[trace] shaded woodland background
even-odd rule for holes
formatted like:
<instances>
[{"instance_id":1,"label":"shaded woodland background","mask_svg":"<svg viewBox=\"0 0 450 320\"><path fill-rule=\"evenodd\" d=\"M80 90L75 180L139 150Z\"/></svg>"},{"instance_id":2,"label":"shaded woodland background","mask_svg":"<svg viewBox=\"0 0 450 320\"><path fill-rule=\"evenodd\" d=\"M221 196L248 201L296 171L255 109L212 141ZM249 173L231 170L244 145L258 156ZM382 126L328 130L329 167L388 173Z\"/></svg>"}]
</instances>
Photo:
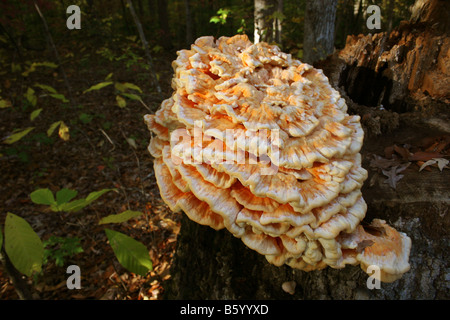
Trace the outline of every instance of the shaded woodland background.
<instances>
[{"instance_id":1,"label":"shaded woodland background","mask_svg":"<svg viewBox=\"0 0 450 320\"><path fill-rule=\"evenodd\" d=\"M0 299L19 299L14 287L20 285L30 298L53 299L162 299L166 283L170 278L177 236L180 230L181 217L170 212L160 198L153 173L152 160L146 149L149 141L149 133L143 122L143 115L156 111L162 100L171 96L172 61L176 58L176 51L190 46L195 39L203 35L230 36L241 33L255 39L255 28L260 28L259 40L278 44L282 50L301 60L304 56L305 23L307 0L253 0L227 1L207 0L191 1L135 0L131 1L143 28L153 66L150 65L126 0L46 1L4 1L0 2L0 138L4 141L0 146L0 223L3 227L6 212L12 212L26 219L44 242L53 236L79 239L83 252L65 256L63 267L50 260L45 264L41 273L32 277L17 276L20 284L14 282L0 265ZM415 0L341 0L328 2L335 6L333 49L339 50L345 47L349 35L361 35L358 39L371 34L389 33L411 17L410 7ZM145 276L130 273L118 263L98 222L100 218L125 210L136 210L144 213L143 218L131 220L115 228L147 245L154 269ZM65 188L77 189L81 196L105 188L116 188L117 192L106 194L97 202L76 214L56 214L31 202L29 194L40 187L56 191ZM354 91L354 98L359 94L361 100L350 106L351 112L364 114L363 124L373 135L390 134L399 124L398 116L362 106L379 107L363 99L363 94ZM332 79L341 65L335 61L327 65L315 58L311 61L324 67L333 85L350 88L358 79L358 70L347 68L347 78ZM83 274L82 290L67 290L65 265L78 264ZM381 30L369 30L366 26L366 8L374 3L381 8ZM81 8L81 30L68 30L66 8L73 3ZM35 128L16 143L3 143L16 129ZM68 135L48 134L49 128L57 122L65 122ZM412 111L415 100L406 106L393 105L392 110L398 112ZM384 50L375 34L371 49L380 54ZM134 89L121 90L117 83L135 84ZM362 52L356 44L355 51L348 50L348 59ZM448 101L440 100L437 113L448 107ZM89 91L95 84L112 82L105 87ZM383 153L380 149L368 147L371 152ZM37 5L45 19L45 24L36 9ZM153 78L157 79L161 92L157 90ZM386 81L380 77L370 81ZM391 145L397 143L392 135ZM448 141L441 151L448 149Z\"/></svg>"},{"instance_id":2,"label":"shaded woodland background","mask_svg":"<svg viewBox=\"0 0 450 320\"><path fill-rule=\"evenodd\" d=\"M265 33L260 40L277 43L282 49L300 58L304 34L304 26L306 1L294 0L255 0L229 1L205 0L193 1L133 0L136 12L139 17L151 48L156 53L165 50L171 51L189 47L196 38L206 35L221 36L230 36L240 33L245 33L253 40L255 25L255 7L262 6L264 12L261 16ZM127 8L125 0L109 1L44 1L36 1L45 15L56 44L68 46L70 41L81 43L95 42L98 49L105 43L112 43L120 37L137 35L132 16ZM398 1L394 0L371 1L367 0L341 0L329 1L330 5L336 5L335 36L335 47L342 48L345 44L347 35L374 32L390 31L403 20L408 20L411 14L409 8L415 0ZM46 36L42 24L31 1L2 1L0 9L4 44L10 46L13 40L17 46L10 49L43 51L47 48ZM66 28L66 9L70 4L80 5L82 12L82 31L72 32ZM366 26L366 8L372 4L377 4L381 9L382 21L380 30L369 30Z\"/></svg>"}]
</instances>

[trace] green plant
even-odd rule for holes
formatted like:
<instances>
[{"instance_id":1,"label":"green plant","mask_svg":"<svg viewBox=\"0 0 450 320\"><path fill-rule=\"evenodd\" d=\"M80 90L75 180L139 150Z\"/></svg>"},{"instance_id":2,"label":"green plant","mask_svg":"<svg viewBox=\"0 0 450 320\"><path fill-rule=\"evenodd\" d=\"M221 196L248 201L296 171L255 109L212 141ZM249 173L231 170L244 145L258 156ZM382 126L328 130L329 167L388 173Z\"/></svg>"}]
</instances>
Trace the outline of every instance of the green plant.
<instances>
[{"instance_id":1,"label":"green plant","mask_svg":"<svg viewBox=\"0 0 450 320\"><path fill-rule=\"evenodd\" d=\"M30 161L29 146L19 145L15 147L10 147L5 149L4 151L5 155L12 156L16 156L20 161L24 163L28 163Z\"/></svg>"},{"instance_id":2,"label":"green plant","mask_svg":"<svg viewBox=\"0 0 450 320\"><path fill-rule=\"evenodd\" d=\"M117 82L111 81L112 73L109 73L103 82L100 82L83 91L83 94L93 91L96 91L111 85L113 83L116 90L116 99L117 105L121 108L126 107L127 103L125 98L132 100L138 101L145 105L142 99L136 92L142 94L143 92L140 87L132 83L126 82Z\"/></svg>"},{"instance_id":3,"label":"green plant","mask_svg":"<svg viewBox=\"0 0 450 320\"><path fill-rule=\"evenodd\" d=\"M32 201L37 204L49 205L51 210L55 212L75 212L79 211L90 204L104 194L110 191L116 189L103 189L99 191L92 192L85 198L80 199L72 201L71 200L77 196L78 192L74 190L63 188L56 193L56 200L53 194L49 189L38 189L31 193L30 196Z\"/></svg>"},{"instance_id":4,"label":"green plant","mask_svg":"<svg viewBox=\"0 0 450 320\"><path fill-rule=\"evenodd\" d=\"M150 259L148 250L145 245L122 233L109 229L105 228L105 232L116 257L123 267L132 272L143 276L153 268L151 259ZM121 223L138 216L142 215L143 212L127 210L127 211L117 214L110 215L100 220L98 224Z\"/></svg>"},{"instance_id":5,"label":"green plant","mask_svg":"<svg viewBox=\"0 0 450 320\"><path fill-rule=\"evenodd\" d=\"M228 16L230 14L231 10L226 8L220 8L217 12L217 16L215 16L211 17L210 22L211 23L216 23L225 24Z\"/></svg>"},{"instance_id":6,"label":"green plant","mask_svg":"<svg viewBox=\"0 0 450 320\"><path fill-rule=\"evenodd\" d=\"M12 144L20 140L34 129L34 127L29 127L25 129L15 129L9 136L4 139L3 143L8 144Z\"/></svg>"},{"instance_id":7,"label":"green plant","mask_svg":"<svg viewBox=\"0 0 450 320\"><path fill-rule=\"evenodd\" d=\"M152 268L152 263L150 259L148 251L144 245L128 236L119 232L105 228L105 232L112 248L118 260L126 269L137 274L144 275ZM92 192L85 198L77 200L71 201L79 193L75 190L63 188L56 193L56 199L52 192L48 189L39 189L30 194L30 198L34 203L39 204L49 205L51 210L55 212L76 212L82 209L94 201L107 192L116 189L103 189L96 192ZM50 245L59 245L59 251L53 251L47 254L53 257L58 257L60 264L64 254L68 255L73 254L78 250L75 242L70 240L63 240L54 238ZM140 216L142 212L128 210L119 214L110 215L98 221L100 225L112 223L121 223L133 218ZM66 248L61 247L65 242ZM68 246L72 251L67 250Z\"/></svg>"},{"instance_id":8,"label":"green plant","mask_svg":"<svg viewBox=\"0 0 450 320\"><path fill-rule=\"evenodd\" d=\"M83 252L79 238L50 236L44 243L26 220L8 211L4 225L4 233L0 225L0 248L3 254L3 245L6 257L17 271L36 280L38 275L42 272L42 268L50 259L55 261L55 266L63 266L66 258ZM145 245L120 232L105 228L104 230L115 255L124 268L134 273L145 276L153 267L148 250ZM116 189L103 189L96 192L92 192L85 198L71 201L79 193L75 190L63 188L56 193L56 198L49 189L38 189L29 195L33 203L49 205L51 210L55 212L65 211L70 212L77 212L88 205L105 193ZM122 223L132 218L140 216L142 212L128 210L119 214L113 214L103 218L99 221L99 225L115 223Z\"/></svg>"},{"instance_id":9,"label":"green plant","mask_svg":"<svg viewBox=\"0 0 450 320\"><path fill-rule=\"evenodd\" d=\"M43 242L44 248L44 257L43 264L45 264L51 259L55 261L55 265L61 267L64 265L66 257L70 257L79 253L84 252L80 244L80 238L61 237L51 236L49 239Z\"/></svg>"},{"instance_id":10,"label":"green plant","mask_svg":"<svg viewBox=\"0 0 450 320\"><path fill-rule=\"evenodd\" d=\"M94 115L89 114L85 113L81 113L79 116L80 121L84 124L88 124L89 123L93 120L94 116Z\"/></svg>"}]
</instances>

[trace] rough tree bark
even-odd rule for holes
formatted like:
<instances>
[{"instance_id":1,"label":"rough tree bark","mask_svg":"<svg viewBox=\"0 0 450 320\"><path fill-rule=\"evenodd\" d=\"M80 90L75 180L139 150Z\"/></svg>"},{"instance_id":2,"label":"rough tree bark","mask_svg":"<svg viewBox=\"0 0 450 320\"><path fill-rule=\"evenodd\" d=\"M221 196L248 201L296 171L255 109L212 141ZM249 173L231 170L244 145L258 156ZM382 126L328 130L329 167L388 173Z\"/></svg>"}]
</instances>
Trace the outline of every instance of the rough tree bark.
<instances>
[{"instance_id":1,"label":"rough tree bark","mask_svg":"<svg viewBox=\"0 0 450 320\"><path fill-rule=\"evenodd\" d=\"M276 11L277 12L281 13L283 6L283 0L254 0L254 44L262 41L269 42L274 41L281 44L281 33L282 31L280 18L275 15Z\"/></svg>"},{"instance_id":2,"label":"rough tree bark","mask_svg":"<svg viewBox=\"0 0 450 320\"><path fill-rule=\"evenodd\" d=\"M405 171L395 190L385 183L386 177L370 166L371 154L384 155L385 148L397 144L415 144L422 138L450 134L448 103L450 97L448 90L450 45L448 35L441 32L435 19L431 26L422 19L419 23L405 23L388 35L349 37L346 48L320 64L331 83L342 92L351 112L361 114L363 127L368 132L368 120L381 121L381 130L373 134L367 134L362 149L363 166L370 174L361 191L368 205L365 222L371 222L373 218L383 219L398 230L406 233L413 240L410 255L411 269L401 279L391 283L381 283L381 289L368 290L366 283L368 277L359 267L349 266L340 270L329 268L320 271L304 272L286 266L278 267L269 264L264 257L251 250L225 230L217 231L193 222L183 215L182 223L171 273L172 277L166 287L165 298L172 299L450 299L448 281L450 274L448 259L450 220L449 212L450 192L448 185L450 170L419 171L416 165L410 165ZM351 88L362 95L372 95L374 101L399 97L416 101L420 97L423 109L411 109L409 113L394 112L356 103L346 95ZM282 290L282 283L294 280L296 284L295 294L291 295ZM382 88L390 80L390 93ZM380 76L380 66L385 63L385 72ZM424 10L420 16L427 16L430 11ZM389 120L396 125L388 125ZM444 1L434 0L438 4ZM365 68L356 69L360 65Z\"/></svg>"},{"instance_id":3,"label":"rough tree bark","mask_svg":"<svg viewBox=\"0 0 450 320\"><path fill-rule=\"evenodd\" d=\"M334 39L335 21L337 5L337 0L308 0L306 3L304 36L303 49L303 62L311 64L326 57L334 51Z\"/></svg>"}]
</instances>

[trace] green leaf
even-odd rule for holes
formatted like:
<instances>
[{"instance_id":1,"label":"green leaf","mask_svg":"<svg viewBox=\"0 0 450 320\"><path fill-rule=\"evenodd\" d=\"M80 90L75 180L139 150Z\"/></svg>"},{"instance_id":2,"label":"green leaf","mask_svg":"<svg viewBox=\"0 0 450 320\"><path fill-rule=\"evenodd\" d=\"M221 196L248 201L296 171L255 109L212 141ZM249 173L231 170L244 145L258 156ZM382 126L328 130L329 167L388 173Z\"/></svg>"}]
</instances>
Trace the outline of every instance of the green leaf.
<instances>
[{"instance_id":1,"label":"green leaf","mask_svg":"<svg viewBox=\"0 0 450 320\"><path fill-rule=\"evenodd\" d=\"M113 75L113 73L109 73L106 77L105 79L106 81L111 80L111 79Z\"/></svg>"},{"instance_id":2,"label":"green leaf","mask_svg":"<svg viewBox=\"0 0 450 320\"><path fill-rule=\"evenodd\" d=\"M138 95L134 94L126 93L122 93L122 95L132 100L141 101L141 99Z\"/></svg>"},{"instance_id":3,"label":"green leaf","mask_svg":"<svg viewBox=\"0 0 450 320\"><path fill-rule=\"evenodd\" d=\"M5 250L10 260L16 269L27 276L31 276L35 272L41 272L44 255L44 247L38 235L34 231L27 221L20 217L8 212L5 222Z\"/></svg>"},{"instance_id":4,"label":"green leaf","mask_svg":"<svg viewBox=\"0 0 450 320\"><path fill-rule=\"evenodd\" d=\"M48 95L54 98L62 101L66 103L69 102L63 94L53 93Z\"/></svg>"},{"instance_id":5,"label":"green leaf","mask_svg":"<svg viewBox=\"0 0 450 320\"><path fill-rule=\"evenodd\" d=\"M78 191L65 188L63 188L56 193L56 199L57 205L61 205L68 202L74 198L75 198L78 193Z\"/></svg>"},{"instance_id":6,"label":"green leaf","mask_svg":"<svg viewBox=\"0 0 450 320\"><path fill-rule=\"evenodd\" d=\"M30 87L28 87L27 91L24 95L27 100L32 106L36 106L37 102L37 98L35 94L35 91Z\"/></svg>"},{"instance_id":7,"label":"green leaf","mask_svg":"<svg viewBox=\"0 0 450 320\"><path fill-rule=\"evenodd\" d=\"M42 66L51 68L55 68L59 67L55 64L50 62L35 62L31 64L28 70L22 73L23 77L24 75L25 77L29 75L29 73L34 72L36 69L36 67Z\"/></svg>"},{"instance_id":8,"label":"green leaf","mask_svg":"<svg viewBox=\"0 0 450 320\"><path fill-rule=\"evenodd\" d=\"M124 82L126 83L122 83L122 85L126 88L138 91L138 92L143 93L143 91L136 85L132 83Z\"/></svg>"},{"instance_id":9,"label":"green leaf","mask_svg":"<svg viewBox=\"0 0 450 320\"><path fill-rule=\"evenodd\" d=\"M118 95L116 97L117 105L121 108L122 108L126 107L126 103L127 104L125 99Z\"/></svg>"},{"instance_id":10,"label":"green leaf","mask_svg":"<svg viewBox=\"0 0 450 320\"><path fill-rule=\"evenodd\" d=\"M89 203L90 203L96 200L104 194L110 191L114 190L116 189L103 189L99 191L92 192L86 197L86 201Z\"/></svg>"},{"instance_id":11,"label":"green leaf","mask_svg":"<svg viewBox=\"0 0 450 320\"><path fill-rule=\"evenodd\" d=\"M30 127L19 131L13 131L13 134L12 134L7 138L3 141L3 143L10 144L12 144L18 141L34 129L34 127Z\"/></svg>"},{"instance_id":12,"label":"green leaf","mask_svg":"<svg viewBox=\"0 0 450 320\"><path fill-rule=\"evenodd\" d=\"M127 88L126 87L124 84L117 82L114 85L115 89L121 92L125 92Z\"/></svg>"},{"instance_id":13,"label":"green leaf","mask_svg":"<svg viewBox=\"0 0 450 320\"><path fill-rule=\"evenodd\" d=\"M58 211L71 212L76 212L82 209L88 205L89 203L86 202L86 199L78 199L80 200L75 200L71 202L65 203L58 206Z\"/></svg>"},{"instance_id":14,"label":"green leaf","mask_svg":"<svg viewBox=\"0 0 450 320\"><path fill-rule=\"evenodd\" d=\"M56 121L58 122L54 122L47 131L47 135L50 137L53 133L56 128L60 125L62 121Z\"/></svg>"},{"instance_id":15,"label":"green leaf","mask_svg":"<svg viewBox=\"0 0 450 320\"><path fill-rule=\"evenodd\" d=\"M52 87L51 86L37 83L33 85L36 87L38 87L51 93L57 94L55 93L57 93L56 89L55 89Z\"/></svg>"},{"instance_id":16,"label":"green leaf","mask_svg":"<svg viewBox=\"0 0 450 320\"><path fill-rule=\"evenodd\" d=\"M111 85L114 82L108 81L106 82L102 82L92 86L88 89L83 92L84 93L90 92L91 91L98 90L107 86Z\"/></svg>"},{"instance_id":17,"label":"green leaf","mask_svg":"<svg viewBox=\"0 0 450 320\"><path fill-rule=\"evenodd\" d=\"M54 63L50 62L47 62L46 61L42 62L32 63L35 64L37 66L42 66L52 68L54 69L58 67L58 65Z\"/></svg>"},{"instance_id":18,"label":"green leaf","mask_svg":"<svg viewBox=\"0 0 450 320\"><path fill-rule=\"evenodd\" d=\"M146 275L148 271L152 270L152 263L149 254L148 250L145 245L124 234L109 229L105 229L106 234L109 240L111 246L117 258L121 265L131 272L144 276Z\"/></svg>"},{"instance_id":19,"label":"green leaf","mask_svg":"<svg viewBox=\"0 0 450 320\"><path fill-rule=\"evenodd\" d=\"M219 17L218 16L215 16L211 17L211 18L209 22L212 23L219 23L221 21Z\"/></svg>"},{"instance_id":20,"label":"green leaf","mask_svg":"<svg viewBox=\"0 0 450 320\"><path fill-rule=\"evenodd\" d=\"M117 223L121 223L126 221L132 218L142 215L142 212L136 211L127 210L119 214L113 214L103 218L99 221L99 224Z\"/></svg>"},{"instance_id":21,"label":"green leaf","mask_svg":"<svg viewBox=\"0 0 450 320\"><path fill-rule=\"evenodd\" d=\"M67 203L65 203L59 206L59 210L61 211L70 212L76 212L82 209L90 204L104 194L110 191L116 189L104 189L95 192L91 192L85 199L81 199L77 200Z\"/></svg>"},{"instance_id":22,"label":"green leaf","mask_svg":"<svg viewBox=\"0 0 450 320\"><path fill-rule=\"evenodd\" d=\"M11 66L11 70L13 73L18 72L19 72L23 69L22 68L20 64L12 63Z\"/></svg>"},{"instance_id":23,"label":"green leaf","mask_svg":"<svg viewBox=\"0 0 450 320\"><path fill-rule=\"evenodd\" d=\"M5 100L1 98L0 99L0 109L7 108L12 106L11 102L9 100Z\"/></svg>"},{"instance_id":24,"label":"green leaf","mask_svg":"<svg viewBox=\"0 0 450 320\"><path fill-rule=\"evenodd\" d=\"M30 197L33 202L37 204L49 205L56 204L53 194L48 188L44 189L38 189L31 193Z\"/></svg>"},{"instance_id":25,"label":"green leaf","mask_svg":"<svg viewBox=\"0 0 450 320\"><path fill-rule=\"evenodd\" d=\"M41 108L34 110L30 115L30 120L32 121L40 114L43 109Z\"/></svg>"},{"instance_id":26,"label":"green leaf","mask_svg":"<svg viewBox=\"0 0 450 320\"><path fill-rule=\"evenodd\" d=\"M89 123L93 120L94 116L86 113L81 113L79 116L80 121L84 124L88 124Z\"/></svg>"},{"instance_id":27,"label":"green leaf","mask_svg":"<svg viewBox=\"0 0 450 320\"><path fill-rule=\"evenodd\" d=\"M69 129L66 124L62 121L61 122L58 134L62 140L63 139L64 141L68 141L70 137L69 130Z\"/></svg>"}]
</instances>

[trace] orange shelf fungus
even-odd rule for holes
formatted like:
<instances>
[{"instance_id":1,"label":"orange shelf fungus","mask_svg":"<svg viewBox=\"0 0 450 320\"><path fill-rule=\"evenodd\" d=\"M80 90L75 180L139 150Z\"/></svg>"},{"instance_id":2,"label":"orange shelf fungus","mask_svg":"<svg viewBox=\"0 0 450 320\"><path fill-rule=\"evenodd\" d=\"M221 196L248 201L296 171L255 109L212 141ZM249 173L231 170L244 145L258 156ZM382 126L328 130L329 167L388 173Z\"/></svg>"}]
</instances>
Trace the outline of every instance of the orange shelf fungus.
<instances>
[{"instance_id":1,"label":"orange shelf fungus","mask_svg":"<svg viewBox=\"0 0 450 320\"><path fill-rule=\"evenodd\" d=\"M407 236L386 225L383 220L374 220L372 227L363 228L360 223L365 216L367 207L360 190L368 172L361 166L360 150L364 138L359 116L347 114L346 102L331 86L322 71L292 58L277 47L263 43L252 44L244 34L232 37L202 37L196 40L189 50L181 50L173 63L174 75L172 81L173 95L164 101L155 115L145 115L145 122L153 134L148 150L155 159L154 166L161 197L173 211L183 211L191 220L218 230L225 228L250 248L265 256L270 263L280 266L284 264L306 271L321 269L326 267L343 268L347 264L360 265L365 272L371 264L379 267L382 281L393 281L409 270L408 260L411 242Z\"/></svg>"}]
</instances>

